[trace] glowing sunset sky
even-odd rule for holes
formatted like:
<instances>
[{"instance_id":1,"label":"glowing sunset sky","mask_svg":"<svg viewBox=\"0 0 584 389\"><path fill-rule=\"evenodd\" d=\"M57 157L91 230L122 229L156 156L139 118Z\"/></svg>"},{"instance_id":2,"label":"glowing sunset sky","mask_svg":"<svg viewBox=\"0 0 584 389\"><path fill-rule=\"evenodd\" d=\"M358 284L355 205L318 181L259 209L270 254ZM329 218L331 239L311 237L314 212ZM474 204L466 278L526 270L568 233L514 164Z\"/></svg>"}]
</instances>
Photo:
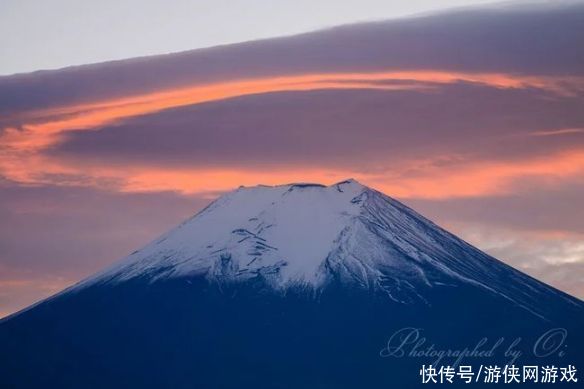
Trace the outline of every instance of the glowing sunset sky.
<instances>
[{"instance_id":1,"label":"glowing sunset sky","mask_svg":"<svg viewBox=\"0 0 584 389\"><path fill-rule=\"evenodd\" d=\"M289 183L293 181L331 183L352 177L402 201L490 254L573 295L584 298L584 44L584 3L571 1L461 10L382 22L356 24L293 36L172 54L49 71L0 77L0 317L93 273L188 217L220 193L242 185Z\"/></svg>"}]
</instances>

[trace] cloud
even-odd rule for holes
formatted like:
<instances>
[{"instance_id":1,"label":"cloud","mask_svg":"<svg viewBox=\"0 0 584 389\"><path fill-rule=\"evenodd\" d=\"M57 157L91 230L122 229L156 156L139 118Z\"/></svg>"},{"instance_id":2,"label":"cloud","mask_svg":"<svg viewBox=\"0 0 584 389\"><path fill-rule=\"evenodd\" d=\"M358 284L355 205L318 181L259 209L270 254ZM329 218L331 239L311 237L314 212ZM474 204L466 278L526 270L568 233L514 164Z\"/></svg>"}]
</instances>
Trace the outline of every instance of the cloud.
<instances>
[{"instance_id":1,"label":"cloud","mask_svg":"<svg viewBox=\"0 0 584 389\"><path fill-rule=\"evenodd\" d=\"M549 136L568 135L584 133L584 128L564 128L566 129L562 129L546 130L536 131L531 134L534 136Z\"/></svg>"},{"instance_id":2,"label":"cloud","mask_svg":"<svg viewBox=\"0 0 584 389\"><path fill-rule=\"evenodd\" d=\"M423 84L446 84L460 82L482 84L497 88L538 88L557 93L574 93L563 88L562 84L570 83L575 92L584 91L584 78L525 77L502 74L476 73L450 73L437 71L399 72L367 73L309 74L297 76L244 80L161 91L119 99L100 101L90 104L66 106L42 111L33 111L11 119L17 121L14 127L5 127L0 140L5 146L14 149L36 149L45 147L57 141L55 137L67 131L98 128L129 118L162 111L168 109L241 96L283 91L302 91L336 89L371 89L390 90L421 89L428 86ZM409 83L386 81L409 81Z\"/></svg>"},{"instance_id":3,"label":"cloud","mask_svg":"<svg viewBox=\"0 0 584 389\"><path fill-rule=\"evenodd\" d=\"M123 256L151 240L200 208L208 202L207 198L178 196L171 193L141 194L126 194L80 187L36 186L23 186L5 182L0 184L0 264L8 267L14 271L33 271L37 274L53 272L69 279L86 275Z\"/></svg>"},{"instance_id":4,"label":"cloud","mask_svg":"<svg viewBox=\"0 0 584 389\"><path fill-rule=\"evenodd\" d=\"M469 198L424 199L405 199L408 204L431 219L440 220L452 225L460 223L467 224L477 221L486 229L490 229L494 231L507 228L519 231L529 231L535 235L540 234L559 238L572 234L584 234L584 209L580 206L584 193L584 185L581 180L571 180L543 183L538 180L528 180L520 183L516 181L515 186L511 193L494 196L480 196Z\"/></svg>"},{"instance_id":5,"label":"cloud","mask_svg":"<svg viewBox=\"0 0 584 389\"><path fill-rule=\"evenodd\" d=\"M206 165L251 164L275 159L274 154L286 163L309 159L313 162L342 161L349 157L347 164L354 165L359 158L356 154L367 150L369 158L388 153L402 155L429 151L484 152L489 155L522 156L535 152L563 149L568 146L583 145L583 137L576 134L569 139L543 140L526 136L533 131L584 125L584 114L581 109L582 96L553 98L548 94L522 90L502 90L481 86L457 83L430 90L324 90L256 95L174 109L154 114L137 117L115 125L99 127L93 131L70 131L52 150L56 156L83 154L83 158L106 157L128 162L155 158L157 164L171 164L173 157L181 163L195 163L199 166Z\"/></svg>"},{"instance_id":6,"label":"cloud","mask_svg":"<svg viewBox=\"0 0 584 389\"><path fill-rule=\"evenodd\" d=\"M489 196L460 199L406 199L407 204L431 219L437 221L459 236L497 258L534 277L555 287L580 298L584 298L584 288L582 284L582 275L584 271L584 210L581 206L581 200L584 195L584 181L576 180L543 184L536 180L527 180L515 183L515 189L512 194L497 196Z\"/></svg>"},{"instance_id":7,"label":"cloud","mask_svg":"<svg viewBox=\"0 0 584 389\"><path fill-rule=\"evenodd\" d=\"M350 25L301 35L198 50L170 55L149 57L69 68L61 71L47 71L0 78L0 115L33 109L92 102L197 84L222 82L242 79L322 73L378 72L390 70L440 70L450 72L496 73L565 76L584 75L581 65L584 61L584 53L581 49L584 4L556 2L554 5L481 8L382 22Z\"/></svg>"},{"instance_id":8,"label":"cloud","mask_svg":"<svg viewBox=\"0 0 584 389\"><path fill-rule=\"evenodd\" d=\"M294 36L182 53L0 78L0 112L5 112L0 123L0 174L13 181L30 184L85 185L124 191L159 190L198 191L185 177L219 175L217 189L223 190L232 179L261 174L273 182L275 168L285 172L277 177L294 177L308 165L311 177L335 176L367 171L376 183L375 175L384 174L399 182L390 187L400 195L434 197L475 195L500 192L506 181L522 175L516 170L526 167L530 176L547 169L537 163L542 160L563 168L566 158L576 164L569 172L579 172L583 140L572 129L584 127L580 105L584 92L583 53L576 49L583 4L563 4L530 8L500 7L459 11L393 21L352 25ZM398 171L414 172L425 165L437 176L448 174L451 191L445 191L429 177L407 177ZM483 177L464 186L465 173ZM554 141L537 141L554 132ZM168 176L166 188L161 186L161 176ZM570 132L571 142L562 140ZM534 39L540 34L547 39Z\"/></svg>"},{"instance_id":9,"label":"cloud","mask_svg":"<svg viewBox=\"0 0 584 389\"><path fill-rule=\"evenodd\" d=\"M451 230L456 232L467 241L481 248L489 254L546 283L579 298L584 298L584 286L581 281L584 268L584 246L583 241L584 235L574 234L564 235L533 233L528 233L518 230L500 228L496 230L486 228L475 223L461 224L451 226Z\"/></svg>"},{"instance_id":10,"label":"cloud","mask_svg":"<svg viewBox=\"0 0 584 389\"><path fill-rule=\"evenodd\" d=\"M241 184L274 183L310 180L328 182L354 176L400 197L446 198L508 193L515 180L529 178L548 180L576 178L583 173L584 137L574 133L571 137L532 137L533 128L554 128L584 125L580 96L555 98L528 90L510 90L458 83L429 91L413 90L402 91L356 90L273 93L242 97L169 110L139 117L92 131L71 131L58 143L41 154L27 154L28 158L4 158L4 174L14 180L30 183L97 186L124 191L174 191L192 193L208 190L228 190Z\"/></svg>"},{"instance_id":11,"label":"cloud","mask_svg":"<svg viewBox=\"0 0 584 389\"><path fill-rule=\"evenodd\" d=\"M50 295L96 272L140 247L201 209L215 194L210 192L203 197L185 197L170 193L140 194L126 194L80 187L34 186L23 186L0 180L0 318Z\"/></svg>"},{"instance_id":12,"label":"cloud","mask_svg":"<svg viewBox=\"0 0 584 389\"><path fill-rule=\"evenodd\" d=\"M64 278L59 276L51 275L34 275L29 278L10 278L8 270L0 266L2 277L0 277L0 318L4 317L48 296L52 295L73 284L74 280Z\"/></svg>"}]
</instances>

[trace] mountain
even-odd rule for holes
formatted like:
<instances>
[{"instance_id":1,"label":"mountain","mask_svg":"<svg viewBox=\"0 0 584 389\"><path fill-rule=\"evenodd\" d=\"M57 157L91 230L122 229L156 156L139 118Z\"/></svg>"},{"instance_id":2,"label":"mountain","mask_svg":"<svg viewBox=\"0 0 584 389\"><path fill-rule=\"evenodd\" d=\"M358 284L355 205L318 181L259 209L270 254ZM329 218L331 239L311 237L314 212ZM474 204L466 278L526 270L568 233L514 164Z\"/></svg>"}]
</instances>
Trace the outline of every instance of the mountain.
<instances>
[{"instance_id":1,"label":"mountain","mask_svg":"<svg viewBox=\"0 0 584 389\"><path fill-rule=\"evenodd\" d=\"M419 367L437 360L431 350L425 357L391 355L392 335L403 328L417 328L425 339L417 349L456 350L477 347L493 351L488 357L465 360L468 365L509 363L508 346L523 353L515 364L576 365L582 361L584 303L536 280L483 253L397 201L350 179L333 185L301 184L240 188L217 199L206 208L171 231L103 271L46 300L0 322L0 386L4 388L63 387L293 388L415 387L420 384ZM561 345L542 358L537 340L550 329L553 334L562 334ZM455 359L444 357L441 364L454 364Z\"/></svg>"}]
</instances>

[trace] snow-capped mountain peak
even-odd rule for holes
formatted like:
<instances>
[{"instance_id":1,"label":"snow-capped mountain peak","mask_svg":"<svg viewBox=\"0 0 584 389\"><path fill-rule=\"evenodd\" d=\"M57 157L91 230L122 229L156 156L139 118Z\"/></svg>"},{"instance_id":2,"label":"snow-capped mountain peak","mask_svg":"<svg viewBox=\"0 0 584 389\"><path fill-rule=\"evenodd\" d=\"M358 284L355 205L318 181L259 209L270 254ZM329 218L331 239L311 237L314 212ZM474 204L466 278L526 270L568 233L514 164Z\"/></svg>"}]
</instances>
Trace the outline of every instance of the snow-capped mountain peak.
<instances>
[{"instance_id":1,"label":"snow-capped mountain peak","mask_svg":"<svg viewBox=\"0 0 584 389\"><path fill-rule=\"evenodd\" d=\"M347 180L329 186L303 183L274 186L241 187L220 197L194 216L140 250L136 251L108 269L76 285L74 290L98 283L119 283L134 279L145 279L151 282L178 278L203 277L213 283L260 282L278 291L299 285L317 290L333 282L381 293L398 302L425 301L434 288L470 286L507 299L538 315L536 302L541 296L564 295L489 256L441 228L401 203L354 180ZM530 286L517 289L517 285Z\"/></svg>"},{"instance_id":2,"label":"snow-capped mountain peak","mask_svg":"<svg viewBox=\"0 0 584 389\"><path fill-rule=\"evenodd\" d=\"M96 278L113 277L118 281L150 273L156 277L175 277L204 273L212 277L244 278L262 275L284 284L294 280L316 284L321 281L323 262L334 248L342 231L350 226L361 212L362 199L366 196L367 188L354 180L347 180L328 186L304 183L274 186L241 187L220 197L199 213L145 247L116 264Z\"/></svg>"}]
</instances>

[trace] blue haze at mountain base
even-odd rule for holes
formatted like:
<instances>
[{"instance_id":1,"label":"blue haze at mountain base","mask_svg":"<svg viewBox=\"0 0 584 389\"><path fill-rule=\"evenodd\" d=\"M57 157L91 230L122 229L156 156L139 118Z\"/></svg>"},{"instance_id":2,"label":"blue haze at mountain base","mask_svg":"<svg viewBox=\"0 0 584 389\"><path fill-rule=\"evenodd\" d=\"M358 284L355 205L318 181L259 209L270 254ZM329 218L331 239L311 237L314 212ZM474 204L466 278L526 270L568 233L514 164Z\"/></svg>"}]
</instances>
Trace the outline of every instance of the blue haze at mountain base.
<instances>
[{"instance_id":1,"label":"blue haze at mountain base","mask_svg":"<svg viewBox=\"0 0 584 389\"><path fill-rule=\"evenodd\" d=\"M317 298L301 289L281 295L263 286L261 281L219 288L210 284L203 278L152 283L139 279L114 287L95 285L74 295L65 295L0 325L2 388L105 388L327 388L418 387L421 363L431 364L432 359L404 358L381 358L380 353L393 333L403 327L421 327L429 341L453 349L473 347L483 335L494 341L499 337L525 339L524 353L531 356L531 347L539 335L551 328L560 326L568 329L568 352L564 358L520 358L521 364L549 364L582 366L582 305L571 313L559 308L553 322L544 321L501 299L474 289L445 287L434 291L432 306L399 304L374 293L349 289L337 284L330 285ZM471 360L469 364L505 364L501 351L496 358Z\"/></svg>"}]
</instances>

